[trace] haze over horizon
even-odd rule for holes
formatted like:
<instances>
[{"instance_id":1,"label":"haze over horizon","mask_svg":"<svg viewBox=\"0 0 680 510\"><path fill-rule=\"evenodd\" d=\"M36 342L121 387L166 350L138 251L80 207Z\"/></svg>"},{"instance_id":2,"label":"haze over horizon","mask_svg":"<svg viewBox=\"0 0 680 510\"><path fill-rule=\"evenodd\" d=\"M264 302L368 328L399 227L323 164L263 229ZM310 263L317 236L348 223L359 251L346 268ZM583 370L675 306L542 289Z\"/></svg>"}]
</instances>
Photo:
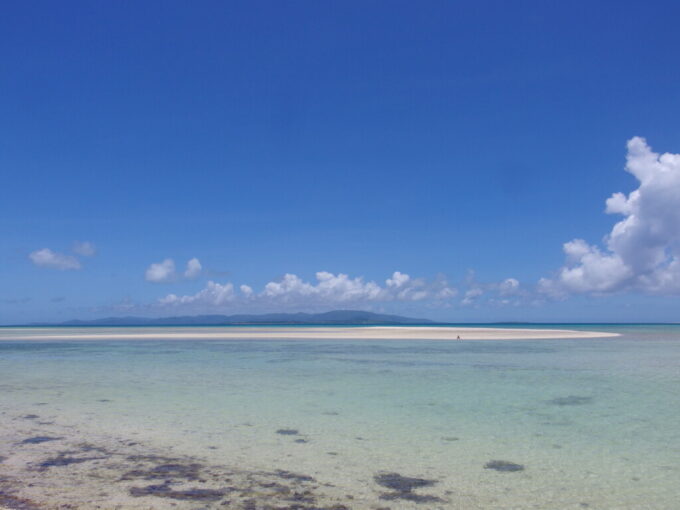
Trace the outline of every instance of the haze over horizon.
<instances>
[{"instance_id":1,"label":"haze over horizon","mask_svg":"<svg viewBox=\"0 0 680 510\"><path fill-rule=\"evenodd\" d=\"M680 299L680 127L672 113L680 108L676 2L558 3L432 2L426 10L407 2L204 3L198 6L173 1L136 4L72 2L72 10L51 2L7 5L0 23L0 52L7 74L0 84L0 170L0 325L129 315L150 316L322 311L355 309L451 322L677 322Z\"/></svg>"}]
</instances>

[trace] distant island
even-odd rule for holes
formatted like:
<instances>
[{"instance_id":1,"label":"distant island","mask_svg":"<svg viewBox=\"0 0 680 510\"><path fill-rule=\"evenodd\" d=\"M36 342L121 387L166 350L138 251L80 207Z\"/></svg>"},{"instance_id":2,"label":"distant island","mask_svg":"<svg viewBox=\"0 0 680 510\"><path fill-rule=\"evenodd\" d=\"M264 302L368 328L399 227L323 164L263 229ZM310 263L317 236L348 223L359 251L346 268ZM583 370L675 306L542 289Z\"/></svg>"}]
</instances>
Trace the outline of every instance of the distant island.
<instances>
[{"instance_id":1,"label":"distant island","mask_svg":"<svg viewBox=\"0 0 680 510\"><path fill-rule=\"evenodd\" d=\"M346 310L336 310L323 313L280 313L258 314L178 316L157 318L137 317L132 316L124 317L113 317L90 320L74 320L58 323L33 323L32 326L209 326L232 325L378 325L435 324L428 319L406 317L395 315L379 314L366 311Z\"/></svg>"}]
</instances>

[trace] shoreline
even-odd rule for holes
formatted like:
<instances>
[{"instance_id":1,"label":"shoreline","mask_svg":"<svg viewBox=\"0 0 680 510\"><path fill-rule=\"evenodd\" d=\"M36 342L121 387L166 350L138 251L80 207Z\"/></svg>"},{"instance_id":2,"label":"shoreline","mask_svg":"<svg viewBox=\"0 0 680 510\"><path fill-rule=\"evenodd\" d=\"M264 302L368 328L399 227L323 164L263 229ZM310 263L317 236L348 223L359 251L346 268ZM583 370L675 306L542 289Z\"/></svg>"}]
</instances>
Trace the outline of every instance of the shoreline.
<instances>
[{"instance_id":1,"label":"shoreline","mask_svg":"<svg viewBox=\"0 0 680 510\"><path fill-rule=\"evenodd\" d=\"M131 327L126 331L122 328L103 328L95 332L89 328L73 328L68 331L17 329L0 331L0 341L103 340L414 340L435 341L504 340L528 340L579 339L617 337L620 333L561 329L529 329L507 328L455 327L440 327L376 326L354 327L264 327L255 329L246 327L212 328L190 328L180 331L172 327L158 327L155 332L147 328Z\"/></svg>"}]
</instances>

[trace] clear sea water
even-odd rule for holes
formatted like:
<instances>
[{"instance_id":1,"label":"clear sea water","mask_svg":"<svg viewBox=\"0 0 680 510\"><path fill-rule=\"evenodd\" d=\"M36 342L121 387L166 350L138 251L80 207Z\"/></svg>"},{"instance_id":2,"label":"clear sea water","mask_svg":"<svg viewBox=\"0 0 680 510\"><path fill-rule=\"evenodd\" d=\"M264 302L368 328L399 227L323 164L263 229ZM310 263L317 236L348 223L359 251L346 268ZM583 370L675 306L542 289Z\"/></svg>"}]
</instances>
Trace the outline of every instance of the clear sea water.
<instances>
[{"instance_id":1,"label":"clear sea water","mask_svg":"<svg viewBox=\"0 0 680 510\"><path fill-rule=\"evenodd\" d=\"M352 497L352 508L581 508L680 509L680 326L581 326L585 329L620 332L623 336L598 339L522 341L182 341L0 341L0 410L6 418L37 410L59 423L76 427L80 436L114 434L215 462L255 470L281 469L308 474ZM437 503L379 499L385 491L374 478L383 472L438 481L433 487L416 491L441 498ZM499 471L488 467L490 462L502 460L524 467L515 471ZM0 340L9 333L0 329Z\"/></svg>"}]
</instances>

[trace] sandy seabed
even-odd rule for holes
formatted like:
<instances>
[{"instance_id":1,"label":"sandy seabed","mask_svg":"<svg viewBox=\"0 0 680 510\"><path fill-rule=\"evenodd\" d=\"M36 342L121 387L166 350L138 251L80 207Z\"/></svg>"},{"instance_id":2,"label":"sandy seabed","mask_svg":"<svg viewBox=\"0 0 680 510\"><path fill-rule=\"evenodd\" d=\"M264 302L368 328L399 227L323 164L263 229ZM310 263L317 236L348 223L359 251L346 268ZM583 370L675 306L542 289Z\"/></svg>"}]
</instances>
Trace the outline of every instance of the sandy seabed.
<instances>
[{"instance_id":1,"label":"sandy seabed","mask_svg":"<svg viewBox=\"0 0 680 510\"><path fill-rule=\"evenodd\" d=\"M430 509L441 508L466 510L495 507L495 502L461 491L452 493L424 475L413 478L390 472L378 474L363 487L351 491L342 483L318 478L314 472L246 468L227 455L220 464L198 452L194 455L150 444L132 436L93 433L73 423L64 422L36 401L30 408L18 409L7 408L0 412L0 510L115 509L189 509L228 508L246 510L267 510ZM187 340L407 340L521 340L599 338L619 335L612 333L571 330L443 327L305 327L105 328L5 328L0 334L1 341Z\"/></svg>"},{"instance_id":2,"label":"sandy seabed","mask_svg":"<svg viewBox=\"0 0 680 510\"><path fill-rule=\"evenodd\" d=\"M306 474L281 470L244 470L232 465L218 465L209 463L199 456L191 456L152 447L142 442L105 435L83 434L77 427L61 425L52 421L42 421L37 415L29 414L22 416L0 416L0 423L5 422L0 437L0 510L44 510L89 509L111 510L130 509L189 509L228 508L244 510L305 509L328 510L347 510L352 497L336 490L332 484L322 483Z\"/></svg>"}]
</instances>

